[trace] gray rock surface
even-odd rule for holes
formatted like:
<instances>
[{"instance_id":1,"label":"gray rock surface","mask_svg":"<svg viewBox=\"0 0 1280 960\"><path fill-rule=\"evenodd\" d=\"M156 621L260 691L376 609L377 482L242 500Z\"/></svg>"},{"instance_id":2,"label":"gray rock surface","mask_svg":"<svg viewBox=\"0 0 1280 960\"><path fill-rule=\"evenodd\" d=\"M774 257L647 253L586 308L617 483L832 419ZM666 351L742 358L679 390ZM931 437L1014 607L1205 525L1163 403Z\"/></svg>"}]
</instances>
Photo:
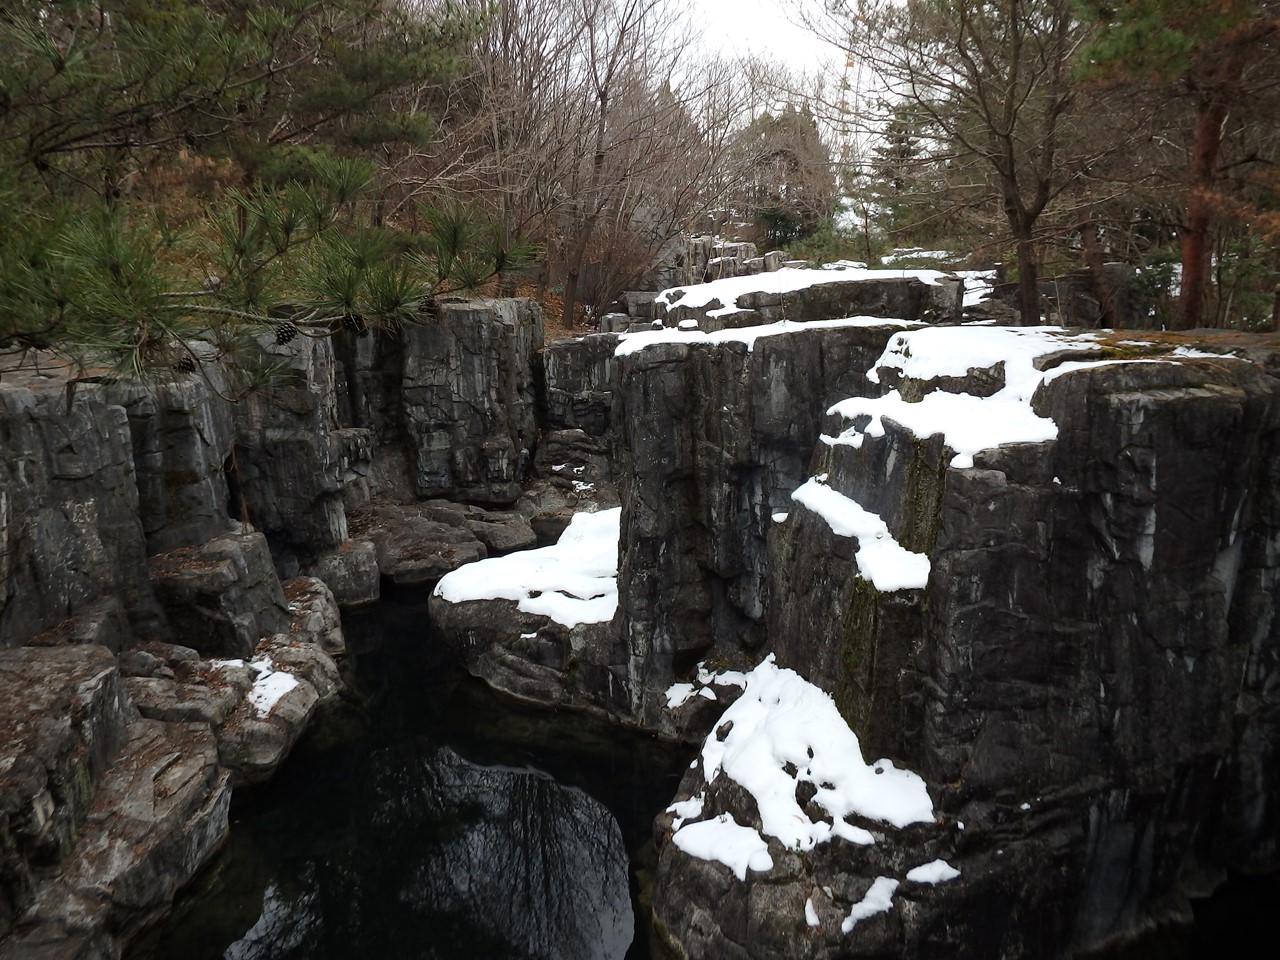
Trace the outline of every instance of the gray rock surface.
<instances>
[{"instance_id":1,"label":"gray rock surface","mask_svg":"<svg viewBox=\"0 0 1280 960\"><path fill-rule=\"evenodd\" d=\"M921 441L888 422L884 436L853 446L819 447L812 466L831 486L882 517L898 541L931 557L927 587L882 594L856 574L856 539L836 536L824 520L797 506L772 539L768 623L778 660L831 692L869 757L887 755L925 776L940 821L912 838L917 862L944 855L962 877L939 887L902 886L891 910L843 935L833 923L879 875L902 879L909 864L890 842L866 848L836 843L796 859L777 850L774 869L742 884L721 868L664 845L655 900L664 931L692 957L840 956L1049 957L1094 950L1189 916L1186 897L1208 893L1228 869L1273 870L1280 866L1275 749L1280 742L1276 471L1280 468L1280 384L1254 364L1207 359L1095 367L1055 379L1036 393L1034 408L1060 425L1056 442L1011 445L977 455L973 468L953 468L939 438ZM752 805L727 788L711 795L703 818L726 812L752 823ZM804 925L802 903L812 895L821 925ZM969 386L979 392L996 371L976 371ZM702 789L692 771L679 796Z\"/></svg>"},{"instance_id":2,"label":"gray rock surface","mask_svg":"<svg viewBox=\"0 0 1280 960\"><path fill-rule=\"evenodd\" d=\"M403 328L404 356L401 390L403 418L413 457L414 493L421 498L444 496L472 502L511 504L520 496L520 484L532 457L535 435L534 357L543 341L541 313L536 304L526 299L440 303L438 317Z\"/></svg>"},{"instance_id":3,"label":"gray rock surface","mask_svg":"<svg viewBox=\"0 0 1280 960\"><path fill-rule=\"evenodd\" d=\"M611 509L620 505L609 454L610 444L603 439L592 436L581 430L560 430L544 432L534 462L534 479L529 483L515 509L529 519L539 547L557 542L575 512Z\"/></svg>"},{"instance_id":4,"label":"gray rock surface","mask_svg":"<svg viewBox=\"0 0 1280 960\"><path fill-rule=\"evenodd\" d=\"M714 301L704 307L683 306L680 301L681 290L676 289L669 304L655 303L655 315L666 326L676 326L683 321L693 320L706 332L782 321L802 322L841 317L870 316L903 320L944 321L957 320L962 314L963 282L957 278L928 283L914 277L887 277L882 279L832 280L784 293L758 291L738 295L733 304ZM736 307L738 312L712 317L709 313L724 307ZM837 271L821 271L824 281L839 275Z\"/></svg>"},{"instance_id":5,"label":"gray rock surface","mask_svg":"<svg viewBox=\"0 0 1280 960\"><path fill-rule=\"evenodd\" d=\"M207 656L247 657L262 637L285 629L289 617L266 539L261 533L225 534L197 546L186 547L150 558L151 580L157 597L167 613L176 635Z\"/></svg>"},{"instance_id":6,"label":"gray rock surface","mask_svg":"<svg viewBox=\"0 0 1280 960\"><path fill-rule=\"evenodd\" d=\"M486 548L467 525L468 515L465 507L439 502L435 504L375 504L353 515L352 522L357 535L373 544L381 576L399 584L431 583L464 563L484 558L487 554Z\"/></svg>"},{"instance_id":7,"label":"gray rock surface","mask_svg":"<svg viewBox=\"0 0 1280 960\"><path fill-rule=\"evenodd\" d=\"M0 458L0 647L17 645L78 615L104 598L114 598L128 618L130 629L156 635L163 629L163 618L149 588L146 571L146 535L142 520L128 417L124 408L106 401L96 384L81 384L69 404L66 381L59 378L8 372L0 386L0 441L5 455Z\"/></svg>"},{"instance_id":8,"label":"gray rock surface","mask_svg":"<svg viewBox=\"0 0 1280 960\"><path fill-rule=\"evenodd\" d=\"M230 468L235 518L250 523L265 534L277 553L316 551L336 546L348 538L343 499L343 451L334 432L339 428L335 387L336 375L331 341L299 336L286 345L277 345L269 334L259 342L265 359L279 368L268 389L251 394L236 407L236 449Z\"/></svg>"},{"instance_id":9,"label":"gray rock surface","mask_svg":"<svg viewBox=\"0 0 1280 960\"><path fill-rule=\"evenodd\" d=\"M363 539L350 539L330 550L323 552L307 566L306 573L323 581L330 589L339 606L346 608L356 608L376 602L380 596L380 577L376 547L371 541Z\"/></svg>"},{"instance_id":10,"label":"gray rock surface","mask_svg":"<svg viewBox=\"0 0 1280 960\"><path fill-rule=\"evenodd\" d=\"M610 426L617 365L613 355L618 343L616 334L601 333L581 337L562 339L548 344L541 354L545 383L545 421L551 429L580 429L593 436L605 436Z\"/></svg>"},{"instance_id":11,"label":"gray rock surface","mask_svg":"<svg viewBox=\"0 0 1280 960\"><path fill-rule=\"evenodd\" d=\"M213 392L202 378L194 374L183 380L155 385L115 384L107 393L126 410L131 437L140 515L144 524L148 553L158 553L205 540L229 531L232 523L225 470L234 442L233 405Z\"/></svg>"},{"instance_id":12,"label":"gray rock surface","mask_svg":"<svg viewBox=\"0 0 1280 960\"><path fill-rule=\"evenodd\" d=\"M620 412L619 468L623 519L620 552L620 606L618 622L631 659L631 710L642 723L660 725L666 712L661 694L669 684L714 650L732 662L759 649L765 638L769 539L774 514L790 510L789 494L804 480L826 406L846 396L863 395L873 386L863 377L897 327L885 326L803 330L757 340L752 352L742 344L657 344L623 358L618 408Z\"/></svg>"}]
</instances>

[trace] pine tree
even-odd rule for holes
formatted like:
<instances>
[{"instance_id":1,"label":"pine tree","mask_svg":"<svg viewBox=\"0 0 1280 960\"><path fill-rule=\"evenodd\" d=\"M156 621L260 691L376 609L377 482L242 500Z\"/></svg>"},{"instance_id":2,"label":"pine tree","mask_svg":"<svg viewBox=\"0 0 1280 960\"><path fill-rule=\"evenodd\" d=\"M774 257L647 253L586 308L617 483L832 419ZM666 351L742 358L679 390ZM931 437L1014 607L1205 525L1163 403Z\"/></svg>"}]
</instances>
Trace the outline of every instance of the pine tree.
<instances>
[{"instance_id":1,"label":"pine tree","mask_svg":"<svg viewBox=\"0 0 1280 960\"><path fill-rule=\"evenodd\" d=\"M366 156L373 145L420 141L433 127L403 96L444 79L483 5L442 4L428 17L390 0L138 0L43 2L24 0L0 12L0 42L12 54L0 64L0 348L52 349L84 368L101 365L126 376L161 377L215 363L234 376L257 337L269 335L279 342L413 320L439 292L475 286L520 260L518 244L503 245L462 207L426 217L433 227L419 237L372 225L378 169ZM208 194L139 188L193 158L235 173Z\"/></svg>"},{"instance_id":2,"label":"pine tree","mask_svg":"<svg viewBox=\"0 0 1280 960\"><path fill-rule=\"evenodd\" d=\"M1100 27L1097 38L1086 53L1093 75L1137 84L1190 101L1195 115L1189 136L1184 209L1180 227L1182 272L1178 326L1187 329L1204 325L1206 296L1210 285L1210 239L1217 197L1224 183L1219 161L1226 138L1231 134L1230 118L1256 98L1253 83L1262 78L1267 86L1274 85L1274 67L1280 64L1280 8L1268 0L1119 0L1092 1L1087 5Z\"/></svg>"}]
</instances>

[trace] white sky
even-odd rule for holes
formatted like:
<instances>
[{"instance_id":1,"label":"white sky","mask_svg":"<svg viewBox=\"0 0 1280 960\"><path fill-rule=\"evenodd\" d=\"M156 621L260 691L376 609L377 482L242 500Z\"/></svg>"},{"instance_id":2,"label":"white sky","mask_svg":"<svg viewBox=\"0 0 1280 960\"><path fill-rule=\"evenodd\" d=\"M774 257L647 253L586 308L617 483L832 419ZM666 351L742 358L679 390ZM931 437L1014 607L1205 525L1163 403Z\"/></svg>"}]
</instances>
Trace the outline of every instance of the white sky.
<instances>
[{"instance_id":1,"label":"white sky","mask_svg":"<svg viewBox=\"0 0 1280 960\"><path fill-rule=\"evenodd\" d=\"M790 69L798 71L812 71L824 63L834 63L840 55L829 45L819 40L789 18L787 5L774 0L700 0L690 13L703 26L705 43L728 53L752 53L764 56L776 56Z\"/></svg>"}]
</instances>

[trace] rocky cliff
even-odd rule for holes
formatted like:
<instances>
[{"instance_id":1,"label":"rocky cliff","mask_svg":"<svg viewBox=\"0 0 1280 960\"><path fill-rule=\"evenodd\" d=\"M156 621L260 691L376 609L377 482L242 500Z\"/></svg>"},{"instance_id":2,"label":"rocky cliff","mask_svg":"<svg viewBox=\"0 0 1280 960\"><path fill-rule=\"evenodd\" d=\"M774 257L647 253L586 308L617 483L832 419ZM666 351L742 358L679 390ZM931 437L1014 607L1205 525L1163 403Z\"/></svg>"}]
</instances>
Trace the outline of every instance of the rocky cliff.
<instances>
[{"instance_id":1,"label":"rocky cliff","mask_svg":"<svg viewBox=\"0 0 1280 960\"><path fill-rule=\"evenodd\" d=\"M701 768L690 771L658 837L663 849L655 904L670 944L688 956L1062 956L1096 950L1189 915L1186 897L1209 892L1228 870L1273 870L1280 865L1274 754L1279 732L1275 482L1280 393L1267 364L1193 352L1160 360L1089 339L1049 338L1029 358L1024 334L938 329L895 337L875 377L890 393L834 405L787 520L774 529L770 546L767 636L779 662L830 694L867 758L885 757L922 775L933 806L927 822L895 829L882 815L849 818L868 835L788 850L761 818L766 804L738 779ZM673 815L704 824L726 816L755 830L773 865L736 879L731 867L672 842ZM793 802L830 821L813 803L801 758Z\"/></svg>"},{"instance_id":2,"label":"rocky cliff","mask_svg":"<svg viewBox=\"0 0 1280 960\"><path fill-rule=\"evenodd\" d=\"M1280 519L1275 345L1170 351L1176 344L937 326L883 316L952 317L960 286L936 277L870 278L827 303L848 276L807 299L764 287L726 304L690 291L666 328L543 345L539 313L528 301L452 303L392 334L260 344L281 373L269 390L232 406L199 374L155 391L7 369L0 381L0 571L0 743L0 956L69 949L110 957L222 841L230 787L267 778L339 680L332 656L342 651L338 607L373 602L383 581L428 584L461 567L481 589L432 600L437 624L471 671L524 700L583 709L704 746L658 828L657 920L669 947L688 956L1047 956L1096 948L1185 913L1185 897L1211 889L1226 869L1276 869L1280 665L1274 612ZM499 577L472 562L518 557Z\"/></svg>"},{"instance_id":3,"label":"rocky cliff","mask_svg":"<svg viewBox=\"0 0 1280 960\"><path fill-rule=\"evenodd\" d=\"M535 352L541 347L541 314L527 301L444 303L436 313L389 335L260 342L261 358L278 372L265 389L232 403L212 367L151 388L94 377L70 382L57 368L7 362L0 390L0 573L0 956L54 955L117 956L122 944L165 905L226 837L229 788L270 777L316 711L342 684L333 659L344 647L338 608L376 600L381 576L404 583L433 578L469 560L535 543L530 517L559 518L566 510L549 492L522 514L418 498L432 496L514 505L533 457Z\"/></svg>"}]
</instances>

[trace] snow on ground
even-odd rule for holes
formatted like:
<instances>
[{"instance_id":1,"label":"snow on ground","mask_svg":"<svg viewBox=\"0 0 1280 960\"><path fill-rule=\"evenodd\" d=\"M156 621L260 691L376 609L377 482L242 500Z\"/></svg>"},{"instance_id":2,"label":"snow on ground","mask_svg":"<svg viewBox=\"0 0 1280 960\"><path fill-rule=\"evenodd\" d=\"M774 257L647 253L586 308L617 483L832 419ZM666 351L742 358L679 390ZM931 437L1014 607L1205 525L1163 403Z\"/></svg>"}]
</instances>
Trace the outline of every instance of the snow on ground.
<instances>
[{"instance_id":1,"label":"snow on ground","mask_svg":"<svg viewBox=\"0 0 1280 960\"><path fill-rule=\"evenodd\" d=\"M1096 346L1091 335L1069 335L1058 327L935 327L895 334L867 378L879 383L878 367L892 368L909 378L963 377L971 368L988 369L1003 361L1005 386L989 398L935 391L916 403L907 403L896 389L879 398L848 398L828 410L851 422L867 416L870 422L855 423L835 437L823 435L823 443L860 446L866 436L878 437L884 434L883 417L889 417L923 439L940 432L955 454L950 465L961 468L972 467L975 453L1007 443L1048 441L1057 438L1057 424L1034 413L1029 403L1037 387L1057 373L1037 370L1034 362L1049 355L1074 350L1082 352ZM1073 362L1070 369L1078 369L1114 361Z\"/></svg>"},{"instance_id":2,"label":"snow on ground","mask_svg":"<svg viewBox=\"0 0 1280 960\"><path fill-rule=\"evenodd\" d=\"M700 756L707 784L723 774L746 788L754 797L761 816L763 834L776 838L788 849L806 850L837 837L861 844L875 843L871 832L845 820L851 814L898 827L933 820L932 804L922 778L883 759L871 764L863 762L859 740L840 715L829 695L791 670L779 668L771 656L744 677L746 691L723 715L717 728L730 727L723 741L714 732L705 739ZM742 847L747 830L763 845L764 841L752 827L712 828L686 821L702 814L703 794L667 808L679 817L674 838L679 848L699 858L723 862L744 878ZM801 780L815 785L814 802L829 814L834 823L810 819L796 799L796 786ZM694 838L681 838L696 827ZM750 870L769 869L760 867L749 861Z\"/></svg>"},{"instance_id":3,"label":"snow on ground","mask_svg":"<svg viewBox=\"0 0 1280 960\"><path fill-rule=\"evenodd\" d=\"M614 616L618 599L616 575L621 507L592 513L576 513L557 544L468 563L443 577L433 593L452 603L474 600L504 599L516 601L521 611L546 616L565 626L608 621Z\"/></svg>"},{"instance_id":4,"label":"snow on ground","mask_svg":"<svg viewBox=\"0 0 1280 960\"><path fill-rule=\"evenodd\" d=\"M880 258L884 265L890 265L896 262L904 260L925 260L940 261L952 259L957 259L957 255L949 251L941 250L927 250L917 247L910 248L895 248L888 254Z\"/></svg>"},{"instance_id":5,"label":"snow on ground","mask_svg":"<svg viewBox=\"0 0 1280 960\"><path fill-rule=\"evenodd\" d=\"M815 329L890 326L902 328L924 326L921 322L890 319L879 317L862 316L800 323L787 321L705 333L695 327L689 328L682 322L679 329L660 327L652 330L621 334L614 356L622 357L658 343L692 343L721 344L736 342L744 343L750 351L758 338Z\"/></svg>"},{"instance_id":6,"label":"snow on ground","mask_svg":"<svg viewBox=\"0 0 1280 960\"><path fill-rule=\"evenodd\" d=\"M825 484L826 474L809 480L792 493L792 499L823 518L836 536L857 537L859 544L855 557L860 576L869 581L881 592L926 587L930 570L930 561L926 555L908 551L897 542L880 516L869 512L856 502Z\"/></svg>"},{"instance_id":7,"label":"snow on ground","mask_svg":"<svg viewBox=\"0 0 1280 960\"><path fill-rule=\"evenodd\" d=\"M251 662L251 666L257 667L261 670L248 695L250 703L259 716L267 716L280 700L290 691L298 686L298 680L292 673L274 670L269 659L261 658Z\"/></svg>"},{"instance_id":8,"label":"snow on ground","mask_svg":"<svg viewBox=\"0 0 1280 960\"><path fill-rule=\"evenodd\" d=\"M699 859L720 861L729 867L741 881L746 879L747 870L766 871L772 868L773 862L765 842L754 828L737 824L731 814L725 813L713 819L684 825L674 834L673 841L679 849Z\"/></svg>"},{"instance_id":9,"label":"snow on ground","mask_svg":"<svg viewBox=\"0 0 1280 960\"><path fill-rule=\"evenodd\" d=\"M655 301L668 307L685 306L696 309L704 307L717 300L722 306L708 312L708 316L718 317L738 312L737 297L751 293L789 293L819 285L851 281L916 278L930 284L936 284L948 278L950 274L935 270L916 270L872 269L848 267L844 269L818 270L799 268L784 268L772 272L720 279L704 283L672 288L660 292Z\"/></svg>"},{"instance_id":10,"label":"snow on ground","mask_svg":"<svg viewBox=\"0 0 1280 960\"><path fill-rule=\"evenodd\" d=\"M908 871L905 877L908 881L933 885L960 877L960 871L952 866L945 860L939 859L918 866Z\"/></svg>"},{"instance_id":11,"label":"snow on ground","mask_svg":"<svg viewBox=\"0 0 1280 960\"><path fill-rule=\"evenodd\" d=\"M882 876L876 878L862 900L853 905L850 913L842 923L841 930L846 934L850 933L858 922L880 913L884 913L892 909L892 896L899 886L899 880Z\"/></svg>"},{"instance_id":12,"label":"snow on ground","mask_svg":"<svg viewBox=\"0 0 1280 960\"><path fill-rule=\"evenodd\" d=\"M267 716L282 698L298 685L299 681L292 673L276 670L273 663L268 656L263 655L252 660L247 665L256 672L254 683L246 695L254 711L260 716ZM244 667L247 663L242 659L215 659L209 662L214 669L220 669L224 667Z\"/></svg>"}]
</instances>

